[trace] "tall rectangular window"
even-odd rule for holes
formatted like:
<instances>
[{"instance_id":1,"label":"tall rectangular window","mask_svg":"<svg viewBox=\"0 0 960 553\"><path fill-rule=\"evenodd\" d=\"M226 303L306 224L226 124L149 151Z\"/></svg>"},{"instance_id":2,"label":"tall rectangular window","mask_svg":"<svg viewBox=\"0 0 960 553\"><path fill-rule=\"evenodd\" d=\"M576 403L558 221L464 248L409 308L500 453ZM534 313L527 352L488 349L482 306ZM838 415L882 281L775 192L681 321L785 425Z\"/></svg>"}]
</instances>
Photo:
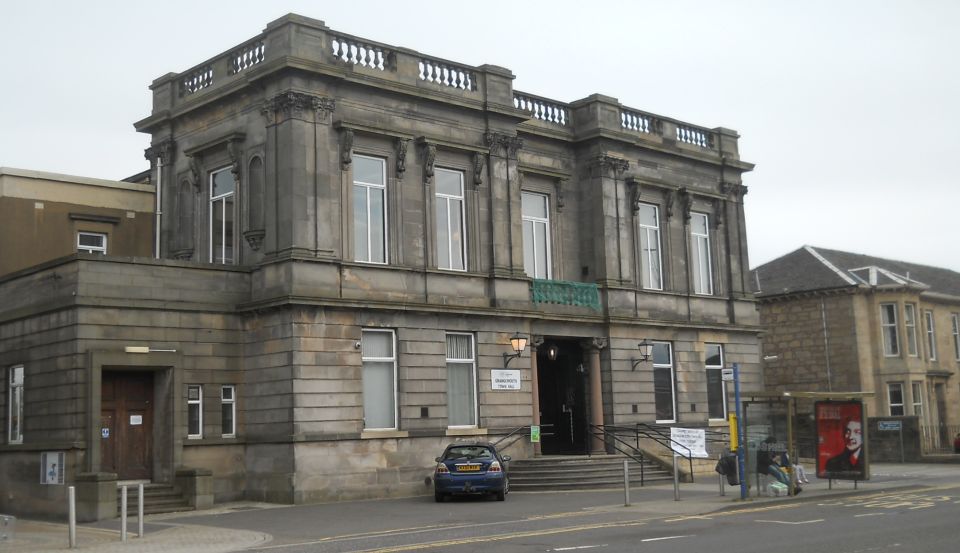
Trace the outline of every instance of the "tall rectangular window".
<instances>
[{"instance_id":1,"label":"tall rectangular window","mask_svg":"<svg viewBox=\"0 0 960 553\"><path fill-rule=\"evenodd\" d=\"M364 428L369 429L397 429L396 410L396 360L393 330L362 330L362 381L364 416Z\"/></svg>"},{"instance_id":2,"label":"tall rectangular window","mask_svg":"<svg viewBox=\"0 0 960 553\"><path fill-rule=\"evenodd\" d=\"M201 385L188 385L187 390L187 411L188 433L188 438L195 439L202 438L203 420L203 398Z\"/></svg>"},{"instance_id":3,"label":"tall rectangular window","mask_svg":"<svg viewBox=\"0 0 960 553\"><path fill-rule=\"evenodd\" d=\"M386 163L384 159L355 155L353 159L353 219L354 261L385 264L387 259Z\"/></svg>"},{"instance_id":4,"label":"tall rectangular window","mask_svg":"<svg viewBox=\"0 0 960 553\"><path fill-rule=\"evenodd\" d=\"M708 215L700 213L691 213L690 223L691 241L691 263L693 278L694 293L704 295L713 295L711 256L710 254L709 227Z\"/></svg>"},{"instance_id":5,"label":"tall rectangular window","mask_svg":"<svg viewBox=\"0 0 960 553\"><path fill-rule=\"evenodd\" d=\"M922 417L923 413L923 387L922 382L915 382L917 381L911 383L913 414Z\"/></svg>"},{"instance_id":6,"label":"tall rectangular window","mask_svg":"<svg viewBox=\"0 0 960 553\"><path fill-rule=\"evenodd\" d=\"M532 278L541 279L551 279L551 263L549 217L549 203L546 195L526 192L521 195L522 204L521 208L522 214L524 261L525 273Z\"/></svg>"},{"instance_id":7,"label":"tall rectangular window","mask_svg":"<svg viewBox=\"0 0 960 553\"><path fill-rule=\"evenodd\" d=\"M908 349L908 353L910 356L917 357L918 353L916 321L916 309L915 305L909 303L904 305L904 314Z\"/></svg>"},{"instance_id":8,"label":"tall rectangular window","mask_svg":"<svg viewBox=\"0 0 960 553\"><path fill-rule=\"evenodd\" d=\"M477 425L476 378L475 370L476 362L474 351L474 339L472 334L447 333L446 339L447 391L448 415L448 427L464 427Z\"/></svg>"},{"instance_id":9,"label":"tall rectangular window","mask_svg":"<svg viewBox=\"0 0 960 553\"><path fill-rule=\"evenodd\" d=\"M641 284L644 289L663 290L662 278L662 261L660 243L659 215L657 206L640 203L638 213L638 218L640 241L640 262Z\"/></svg>"},{"instance_id":10,"label":"tall rectangular window","mask_svg":"<svg viewBox=\"0 0 960 553\"><path fill-rule=\"evenodd\" d=\"M7 418L8 422L7 431L7 441L11 444L18 444L23 442L23 417L24 409L23 405L24 389L24 367L20 365L12 367L8 370L8 396L7 401L8 409Z\"/></svg>"},{"instance_id":11,"label":"tall rectangular window","mask_svg":"<svg viewBox=\"0 0 960 553\"><path fill-rule=\"evenodd\" d=\"M889 412L890 416L903 416L905 413L904 409L903 386L901 383L888 383L888 398Z\"/></svg>"},{"instance_id":12,"label":"tall rectangular window","mask_svg":"<svg viewBox=\"0 0 960 553\"><path fill-rule=\"evenodd\" d=\"M937 359L937 354L933 311L929 310L924 311L925 321L925 329L927 338L928 358L932 361Z\"/></svg>"},{"instance_id":13,"label":"tall rectangular window","mask_svg":"<svg viewBox=\"0 0 960 553\"><path fill-rule=\"evenodd\" d=\"M899 356L899 345L897 325L897 306L893 303L880 304L881 316L881 326L885 356L890 357L895 356Z\"/></svg>"},{"instance_id":14,"label":"tall rectangular window","mask_svg":"<svg viewBox=\"0 0 960 553\"><path fill-rule=\"evenodd\" d=\"M107 235L103 233L83 232L78 232L77 237L77 252L107 254Z\"/></svg>"},{"instance_id":15,"label":"tall rectangular window","mask_svg":"<svg viewBox=\"0 0 960 553\"><path fill-rule=\"evenodd\" d=\"M464 193L464 181L462 172L437 168L435 172L436 184L436 227L437 263L439 269L460 270L466 270L466 260Z\"/></svg>"},{"instance_id":16,"label":"tall rectangular window","mask_svg":"<svg viewBox=\"0 0 960 553\"><path fill-rule=\"evenodd\" d=\"M234 230L235 212L234 208L236 192L234 175L229 167L210 173L209 193L210 231L210 263L230 264L234 263Z\"/></svg>"},{"instance_id":17,"label":"tall rectangular window","mask_svg":"<svg viewBox=\"0 0 960 553\"><path fill-rule=\"evenodd\" d=\"M722 379L722 369L724 365L723 348L720 344L708 344L706 346L706 358L705 363L707 382L708 410L710 419L726 419L727 415L727 406L724 383Z\"/></svg>"},{"instance_id":18,"label":"tall rectangular window","mask_svg":"<svg viewBox=\"0 0 960 553\"><path fill-rule=\"evenodd\" d=\"M675 407L676 403L673 362L672 355L672 344L668 342L653 342L653 363L656 423L667 423L676 422Z\"/></svg>"},{"instance_id":19,"label":"tall rectangular window","mask_svg":"<svg viewBox=\"0 0 960 553\"><path fill-rule=\"evenodd\" d=\"M955 357L956 360L960 360L960 314L955 313L951 315L952 325L952 332Z\"/></svg>"},{"instance_id":20,"label":"tall rectangular window","mask_svg":"<svg viewBox=\"0 0 960 553\"><path fill-rule=\"evenodd\" d=\"M231 438L236 436L235 418L236 412L236 399L235 395L236 389L234 385L226 385L221 387L221 436Z\"/></svg>"}]
</instances>

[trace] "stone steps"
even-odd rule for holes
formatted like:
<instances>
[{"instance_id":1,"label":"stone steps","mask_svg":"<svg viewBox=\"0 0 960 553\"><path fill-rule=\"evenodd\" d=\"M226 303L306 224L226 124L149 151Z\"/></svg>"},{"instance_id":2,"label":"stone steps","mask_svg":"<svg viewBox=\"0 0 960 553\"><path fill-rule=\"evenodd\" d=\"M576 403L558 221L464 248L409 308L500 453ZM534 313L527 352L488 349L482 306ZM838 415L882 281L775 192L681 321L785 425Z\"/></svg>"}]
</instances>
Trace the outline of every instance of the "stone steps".
<instances>
[{"instance_id":1,"label":"stone steps","mask_svg":"<svg viewBox=\"0 0 960 553\"><path fill-rule=\"evenodd\" d=\"M623 462L626 457L613 455L593 456L541 457L534 459L511 460L509 470L511 491L557 491L579 489L611 489L623 487ZM672 474L653 463L645 460L643 470L643 483L672 481ZM628 465L631 485L641 485L641 465L632 459Z\"/></svg>"},{"instance_id":2,"label":"stone steps","mask_svg":"<svg viewBox=\"0 0 960 553\"><path fill-rule=\"evenodd\" d=\"M144 514L153 514L195 510L190 505L179 489L171 485L151 483L146 483L144 487ZM137 484L127 486L127 516L136 516L138 507ZM121 498L122 491L118 484L117 493L117 515L120 516L122 507Z\"/></svg>"}]
</instances>

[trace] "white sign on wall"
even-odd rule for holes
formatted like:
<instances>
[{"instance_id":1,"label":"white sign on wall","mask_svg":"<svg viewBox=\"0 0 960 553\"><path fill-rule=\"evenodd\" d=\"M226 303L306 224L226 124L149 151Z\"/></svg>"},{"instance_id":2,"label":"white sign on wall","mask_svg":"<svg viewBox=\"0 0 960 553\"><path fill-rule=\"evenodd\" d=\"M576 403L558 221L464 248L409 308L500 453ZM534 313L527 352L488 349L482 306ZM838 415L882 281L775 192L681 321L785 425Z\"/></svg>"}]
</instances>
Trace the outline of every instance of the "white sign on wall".
<instances>
[{"instance_id":1,"label":"white sign on wall","mask_svg":"<svg viewBox=\"0 0 960 553\"><path fill-rule=\"evenodd\" d=\"M142 420L142 415L130 415L130 425L134 426L137 425L142 425L143 421Z\"/></svg>"},{"instance_id":2,"label":"white sign on wall","mask_svg":"<svg viewBox=\"0 0 960 553\"><path fill-rule=\"evenodd\" d=\"M671 447L676 453L685 457L689 454L693 457L698 458L709 458L705 448L705 431L702 429L694 429L671 427Z\"/></svg>"},{"instance_id":3,"label":"white sign on wall","mask_svg":"<svg viewBox=\"0 0 960 553\"><path fill-rule=\"evenodd\" d=\"M64 472L65 452L43 452L41 455L41 484L64 484Z\"/></svg>"},{"instance_id":4,"label":"white sign on wall","mask_svg":"<svg viewBox=\"0 0 960 553\"><path fill-rule=\"evenodd\" d=\"M491 370L491 386L492 390L521 390L521 378L519 370L495 370Z\"/></svg>"}]
</instances>

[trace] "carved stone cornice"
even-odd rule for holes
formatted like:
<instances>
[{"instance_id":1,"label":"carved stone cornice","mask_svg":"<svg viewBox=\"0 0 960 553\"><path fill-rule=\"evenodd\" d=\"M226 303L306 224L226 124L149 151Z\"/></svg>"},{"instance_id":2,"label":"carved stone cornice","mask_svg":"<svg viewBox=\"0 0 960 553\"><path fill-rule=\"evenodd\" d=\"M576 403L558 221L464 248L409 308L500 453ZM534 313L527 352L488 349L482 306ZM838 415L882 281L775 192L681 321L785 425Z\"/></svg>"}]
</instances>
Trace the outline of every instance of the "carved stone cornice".
<instances>
[{"instance_id":1,"label":"carved stone cornice","mask_svg":"<svg viewBox=\"0 0 960 553\"><path fill-rule=\"evenodd\" d=\"M175 260L186 261L191 260L193 256L194 250L193 248L186 248L175 251L172 255Z\"/></svg>"},{"instance_id":2,"label":"carved stone cornice","mask_svg":"<svg viewBox=\"0 0 960 553\"><path fill-rule=\"evenodd\" d=\"M303 117L304 111L309 110L314 112L317 122L326 122L335 109L335 100L327 97L319 97L304 93L291 91L286 91L266 100L263 105L261 111L267 119L270 124L277 123L285 119Z\"/></svg>"},{"instance_id":3,"label":"carved stone cornice","mask_svg":"<svg viewBox=\"0 0 960 553\"><path fill-rule=\"evenodd\" d=\"M714 222L714 227L718 228L723 225L725 213L726 202L727 201L719 198L714 198L712 204L713 202Z\"/></svg>"},{"instance_id":4,"label":"carved stone cornice","mask_svg":"<svg viewBox=\"0 0 960 553\"><path fill-rule=\"evenodd\" d=\"M544 342L544 337L541 335L533 335L531 337L530 346L533 351L536 351Z\"/></svg>"},{"instance_id":5,"label":"carved stone cornice","mask_svg":"<svg viewBox=\"0 0 960 553\"><path fill-rule=\"evenodd\" d=\"M145 157L152 165L159 157L161 162L164 166L168 166L172 164L175 154L175 141L171 138L166 138L144 150Z\"/></svg>"},{"instance_id":6,"label":"carved stone cornice","mask_svg":"<svg viewBox=\"0 0 960 553\"><path fill-rule=\"evenodd\" d=\"M189 172L188 180L195 190L195 191L199 193L201 189L201 185L202 169L200 155L191 155L193 156L188 156Z\"/></svg>"},{"instance_id":7,"label":"carved stone cornice","mask_svg":"<svg viewBox=\"0 0 960 553\"><path fill-rule=\"evenodd\" d=\"M477 187L482 184L482 173L484 165L485 160L484 155L478 152L475 152L472 157L473 171L473 175L474 183Z\"/></svg>"},{"instance_id":8,"label":"carved stone cornice","mask_svg":"<svg viewBox=\"0 0 960 553\"><path fill-rule=\"evenodd\" d=\"M523 139L516 136L507 135L501 133L489 132L484 134L484 143L489 149L490 155L512 159L516 159L518 152L523 146Z\"/></svg>"},{"instance_id":9,"label":"carved stone cornice","mask_svg":"<svg viewBox=\"0 0 960 553\"><path fill-rule=\"evenodd\" d=\"M239 147L239 141L231 139L226 144L228 155L231 161L231 172L234 178L235 184L239 187L241 179L242 163L242 153Z\"/></svg>"},{"instance_id":10,"label":"carved stone cornice","mask_svg":"<svg viewBox=\"0 0 960 553\"><path fill-rule=\"evenodd\" d=\"M674 214L674 211L676 195L672 190L665 195L665 199L664 212L667 219L668 220L672 218Z\"/></svg>"},{"instance_id":11,"label":"carved stone cornice","mask_svg":"<svg viewBox=\"0 0 960 553\"><path fill-rule=\"evenodd\" d=\"M427 183L432 183L435 171L436 145L427 142L423 142L422 145L424 174L424 178Z\"/></svg>"},{"instance_id":12,"label":"carved stone cornice","mask_svg":"<svg viewBox=\"0 0 960 553\"><path fill-rule=\"evenodd\" d=\"M676 192L679 200L682 212L683 219L685 223L690 220L691 216L692 202L692 197L685 187L680 189Z\"/></svg>"},{"instance_id":13,"label":"carved stone cornice","mask_svg":"<svg viewBox=\"0 0 960 553\"><path fill-rule=\"evenodd\" d=\"M258 230L253 230L247 231L243 233L244 238L246 239L252 250L257 251L259 250L262 244L263 240L265 236L265 230L260 229Z\"/></svg>"},{"instance_id":14,"label":"carved stone cornice","mask_svg":"<svg viewBox=\"0 0 960 553\"><path fill-rule=\"evenodd\" d=\"M634 178L627 178L626 183L630 191L630 204L632 213L636 213L640 210L641 196L641 182Z\"/></svg>"},{"instance_id":15,"label":"carved stone cornice","mask_svg":"<svg viewBox=\"0 0 960 553\"><path fill-rule=\"evenodd\" d=\"M565 186L569 179L564 178L560 178L555 181L556 197L556 208L558 212L562 212L565 204L563 190Z\"/></svg>"},{"instance_id":16,"label":"carved stone cornice","mask_svg":"<svg viewBox=\"0 0 960 553\"><path fill-rule=\"evenodd\" d=\"M629 167L629 160L603 154L597 156L590 161L590 166L599 170L601 177L608 176L618 180L622 178L623 174Z\"/></svg>"},{"instance_id":17,"label":"carved stone cornice","mask_svg":"<svg viewBox=\"0 0 960 553\"><path fill-rule=\"evenodd\" d=\"M403 179L405 172L406 157L410 139L404 138L397 138L395 142L396 150L396 173L398 179Z\"/></svg>"},{"instance_id":18,"label":"carved stone cornice","mask_svg":"<svg viewBox=\"0 0 960 553\"><path fill-rule=\"evenodd\" d=\"M354 133L352 129L346 128L341 128L340 131L340 145L341 149L340 156L340 160L341 170L347 171L352 163L352 149L354 138Z\"/></svg>"}]
</instances>

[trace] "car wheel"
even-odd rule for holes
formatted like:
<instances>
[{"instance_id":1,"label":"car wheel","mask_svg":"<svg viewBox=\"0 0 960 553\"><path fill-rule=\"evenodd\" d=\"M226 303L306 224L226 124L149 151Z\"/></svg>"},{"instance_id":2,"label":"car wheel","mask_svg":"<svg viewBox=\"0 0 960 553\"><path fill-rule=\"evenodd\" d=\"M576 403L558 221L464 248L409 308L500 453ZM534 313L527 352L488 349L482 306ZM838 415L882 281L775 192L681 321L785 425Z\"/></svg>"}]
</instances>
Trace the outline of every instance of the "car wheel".
<instances>
[{"instance_id":1,"label":"car wheel","mask_svg":"<svg viewBox=\"0 0 960 553\"><path fill-rule=\"evenodd\" d=\"M507 494L509 493L509 479L507 479L505 480L504 489L504 493Z\"/></svg>"},{"instance_id":2,"label":"car wheel","mask_svg":"<svg viewBox=\"0 0 960 553\"><path fill-rule=\"evenodd\" d=\"M444 494L443 494L439 492L435 492L435 501L439 503L443 502L445 497Z\"/></svg>"},{"instance_id":3,"label":"car wheel","mask_svg":"<svg viewBox=\"0 0 960 553\"><path fill-rule=\"evenodd\" d=\"M500 490L502 491L496 492L496 500L499 501L504 501L505 499L506 493L504 490Z\"/></svg>"}]
</instances>

